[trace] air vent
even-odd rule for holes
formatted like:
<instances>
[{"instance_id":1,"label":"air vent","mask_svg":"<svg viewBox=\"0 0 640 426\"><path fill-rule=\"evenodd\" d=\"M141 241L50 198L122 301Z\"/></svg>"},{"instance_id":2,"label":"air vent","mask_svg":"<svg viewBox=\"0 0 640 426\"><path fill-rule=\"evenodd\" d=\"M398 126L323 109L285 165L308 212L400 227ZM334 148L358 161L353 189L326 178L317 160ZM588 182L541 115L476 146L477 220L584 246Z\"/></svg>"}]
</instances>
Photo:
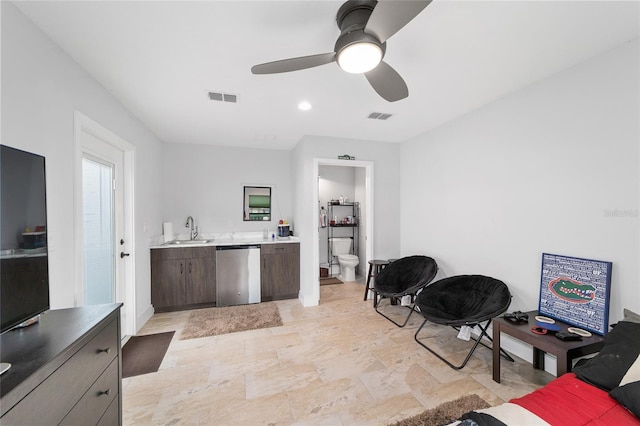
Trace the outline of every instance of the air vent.
<instances>
[{"instance_id":1,"label":"air vent","mask_svg":"<svg viewBox=\"0 0 640 426\"><path fill-rule=\"evenodd\" d=\"M393 114L384 113L374 112L370 114L369 114L368 118L371 119L381 120L385 120L389 119L392 115Z\"/></svg>"},{"instance_id":2,"label":"air vent","mask_svg":"<svg viewBox=\"0 0 640 426\"><path fill-rule=\"evenodd\" d=\"M237 103L238 101L238 96L239 95L220 92L209 92L208 94L210 99L214 101L220 101L224 102Z\"/></svg>"}]
</instances>

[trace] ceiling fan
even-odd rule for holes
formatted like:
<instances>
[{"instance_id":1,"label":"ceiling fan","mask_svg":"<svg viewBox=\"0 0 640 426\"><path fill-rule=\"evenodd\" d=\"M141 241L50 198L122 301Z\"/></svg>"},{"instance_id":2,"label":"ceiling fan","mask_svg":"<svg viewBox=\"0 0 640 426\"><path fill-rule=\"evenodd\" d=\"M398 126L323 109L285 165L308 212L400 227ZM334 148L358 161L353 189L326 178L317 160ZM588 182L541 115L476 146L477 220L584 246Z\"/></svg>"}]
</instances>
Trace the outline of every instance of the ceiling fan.
<instances>
[{"instance_id":1,"label":"ceiling fan","mask_svg":"<svg viewBox=\"0 0 640 426\"><path fill-rule=\"evenodd\" d=\"M341 32L335 44L333 52L274 61L253 66L250 71L254 74L273 74L301 70L335 62L346 72L355 73L363 73L373 88L381 97L390 102L401 100L408 96L408 88L401 76L389 65L382 60L386 50L386 41L420 13L433 0L389 1L363 0L349 0L339 8L336 18L337 24Z\"/></svg>"}]
</instances>

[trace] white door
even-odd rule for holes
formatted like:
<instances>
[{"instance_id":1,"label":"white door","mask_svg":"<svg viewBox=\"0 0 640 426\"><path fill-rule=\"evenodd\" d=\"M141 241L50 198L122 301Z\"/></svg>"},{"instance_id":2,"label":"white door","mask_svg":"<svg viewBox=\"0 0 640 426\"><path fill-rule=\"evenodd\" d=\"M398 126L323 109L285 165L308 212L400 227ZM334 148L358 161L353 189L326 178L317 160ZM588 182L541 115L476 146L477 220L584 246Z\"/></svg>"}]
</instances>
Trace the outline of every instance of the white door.
<instances>
[{"instance_id":1,"label":"white door","mask_svg":"<svg viewBox=\"0 0 640 426\"><path fill-rule=\"evenodd\" d=\"M121 313L122 338L136 333L134 264L133 219L133 146L77 111L75 121L76 159L76 245L75 255L78 266L76 273L76 302L78 306L118 302L124 304Z\"/></svg>"},{"instance_id":2,"label":"white door","mask_svg":"<svg viewBox=\"0 0 640 426\"><path fill-rule=\"evenodd\" d=\"M124 263L127 259L126 243L123 233L124 218L123 175L124 152L89 133L82 131L82 138L82 253L82 299L83 305L123 302L125 293ZM121 310L122 322L126 323L126 310Z\"/></svg>"},{"instance_id":3,"label":"white door","mask_svg":"<svg viewBox=\"0 0 640 426\"><path fill-rule=\"evenodd\" d=\"M116 301L116 277L120 277L118 265L115 255L117 248L114 237L119 234L116 229L116 199L117 195L115 190L116 174L116 165L100 158L84 153L82 160L82 204L83 270L82 274L83 290L83 305L89 305L111 303Z\"/></svg>"}]
</instances>

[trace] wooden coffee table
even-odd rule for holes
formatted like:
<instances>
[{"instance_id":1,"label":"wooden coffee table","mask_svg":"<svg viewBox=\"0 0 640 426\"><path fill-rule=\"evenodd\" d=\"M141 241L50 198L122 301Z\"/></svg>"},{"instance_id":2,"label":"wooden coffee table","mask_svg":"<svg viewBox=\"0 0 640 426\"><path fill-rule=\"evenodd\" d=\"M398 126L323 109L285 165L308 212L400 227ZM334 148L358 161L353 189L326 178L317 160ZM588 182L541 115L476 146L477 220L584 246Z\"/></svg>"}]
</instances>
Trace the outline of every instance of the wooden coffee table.
<instances>
[{"instance_id":1,"label":"wooden coffee table","mask_svg":"<svg viewBox=\"0 0 640 426\"><path fill-rule=\"evenodd\" d=\"M536 326L535 316L539 315L538 310L528 311L528 323L513 323L501 317L494 319L492 323L493 327L493 380L500 383L500 334L504 333L533 346L533 368L538 369L544 369L544 354L548 353L557 356L557 377L571 371L572 365L572 360L578 357L588 355L599 351L604 346L604 338L596 334L578 341L563 341L557 338L552 334L541 335L532 333L530 328ZM565 332L570 325L556 320L556 324Z\"/></svg>"}]
</instances>

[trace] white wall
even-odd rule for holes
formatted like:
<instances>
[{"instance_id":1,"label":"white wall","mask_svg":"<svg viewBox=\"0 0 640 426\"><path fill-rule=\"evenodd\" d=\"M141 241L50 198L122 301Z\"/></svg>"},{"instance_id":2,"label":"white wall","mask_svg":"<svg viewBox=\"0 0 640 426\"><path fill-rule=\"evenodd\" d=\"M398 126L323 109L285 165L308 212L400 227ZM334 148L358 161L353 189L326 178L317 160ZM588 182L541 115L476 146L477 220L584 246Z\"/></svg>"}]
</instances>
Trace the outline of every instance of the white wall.
<instances>
[{"instance_id":1,"label":"white wall","mask_svg":"<svg viewBox=\"0 0 640 426\"><path fill-rule=\"evenodd\" d=\"M541 81L402 145L401 164L402 254L420 252L433 256L446 276L467 273L485 274L504 280L513 293L512 311L537 309L540 280L541 253L546 252L613 262L610 322L620 320L623 306L640 313L639 224L639 93L639 45L638 40Z\"/></svg>"},{"instance_id":2,"label":"white wall","mask_svg":"<svg viewBox=\"0 0 640 426\"><path fill-rule=\"evenodd\" d=\"M184 226L187 216L193 216L201 234L212 233L262 231L265 227L277 233L278 219L287 219L295 231L296 224L292 220L292 186L291 151L251 149L189 144L165 144L165 153L163 163L163 220L173 222L174 233L186 233L190 232ZM272 186L272 220L268 222L255 222L243 221L243 189L245 185ZM156 234L162 234L162 228L154 229Z\"/></svg>"},{"instance_id":3,"label":"white wall","mask_svg":"<svg viewBox=\"0 0 640 426\"><path fill-rule=\"evenodd\" d=\"M319 300L318 271L314 269L314 260L318 252L317 247L312 247L317 224L317 200L313 200L313 185L317 185L314 173L314 159L336 159L338 155L347 154L354 156L359 160L373 162L374 209L374 251L373 256L383 258L397 257L400 252L400 226L398 218L400 217L400 195L398 190L400 182L400 148L399 144L342 139L314 136L306 136L296 146L293 151L292 164L294 182L294 217L297 227L297 234L301 239L301 292L300 299L305 306L316 305Z\"/></svg>"},{"instance_id":4,"label":"white wall","mask_svg":"<svg viewBox=\"0 0 640 426\"><path fill-rule=\"evenodd\" d=\"M320 179L319 180L319 200L322 206L327 206L327 202L331 200L338 200L341 195L351 201L359 201L355 199L355 168L339 166L321 165L319 168Z\"/></svg>"},{"instance_id":5,"label":"white wall","mask_svg":"<svg viewBox=\"0 0 640 426\"><path fill-rule=\"evenodd\" d=\"M74 306L73 272L76 268L74 257L74 175L74 111L78 110L110 130L136 147L135 217L136 263L135 267L136 287L136 313L141 327L150 307L150 287L149 234L144 232L144 224L150 229L161 227L161 173L162 143L114 98L9 2L1 2L2 14L1 133L2 143L46 156L50 286L52 309Z\"/></svg>"}]
</instances>

